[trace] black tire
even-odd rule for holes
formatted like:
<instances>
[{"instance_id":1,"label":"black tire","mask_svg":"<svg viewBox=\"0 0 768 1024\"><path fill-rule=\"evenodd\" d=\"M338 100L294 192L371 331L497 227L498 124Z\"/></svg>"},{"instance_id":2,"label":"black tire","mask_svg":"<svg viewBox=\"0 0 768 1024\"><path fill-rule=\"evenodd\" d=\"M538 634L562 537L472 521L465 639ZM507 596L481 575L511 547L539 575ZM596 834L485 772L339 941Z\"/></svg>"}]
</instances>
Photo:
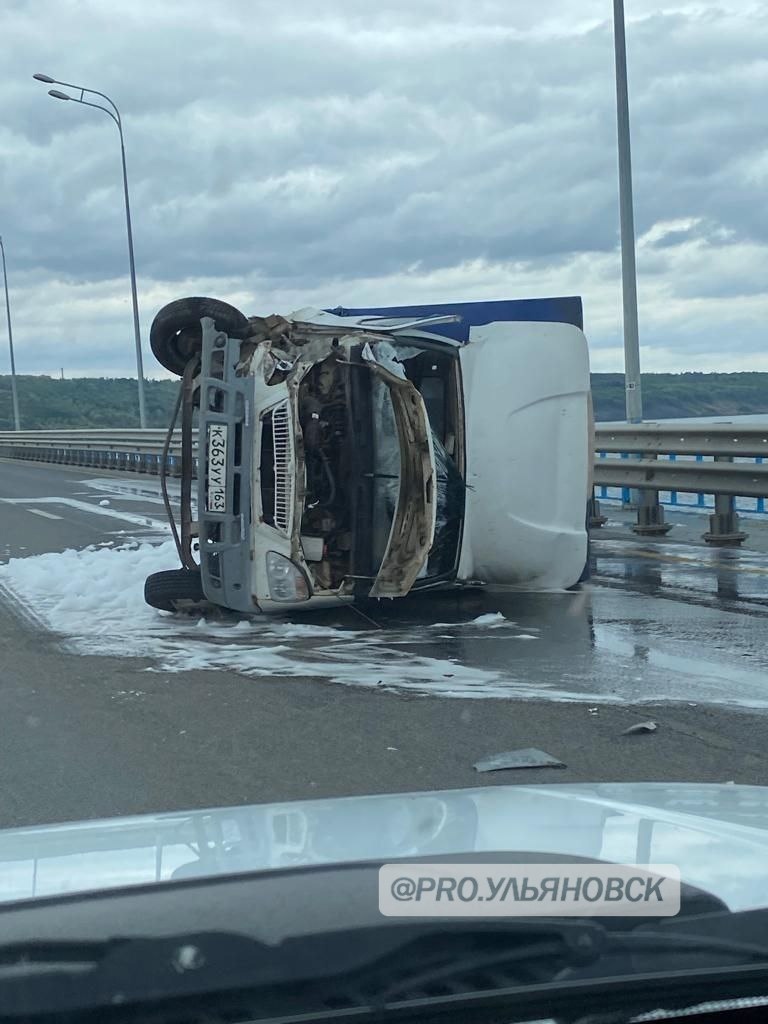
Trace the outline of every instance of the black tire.
<instances>
[{"instance_id":1,"label":"black tire","mask_svg":"<svg viewBox=\"0 0 768 1024\"><path fill-rule=\"evenodd\" d=\"M158 572L147 577L144 588L144 597L147 604L160 610L173 612L187 604L200 604L205 601L200 572L182 568Z\"/></svg>"},{"instance_id":2,"label":"black tire","mask_svg":"<svg viewBox=\"0 0 768 1024\"><path fill-rule=\"evenodd\" d=\"M217 329L230 335L237 336L248 323L247 317L238 309L218 299L203 297L187 297L167 304L155 315L150 332L150 345L155 358L167 369L179 376L183 375L184 369L191 358L200 352L202 342L200 321L202 317L211 317L215 322Z\"/></svg>"}]
</instances>

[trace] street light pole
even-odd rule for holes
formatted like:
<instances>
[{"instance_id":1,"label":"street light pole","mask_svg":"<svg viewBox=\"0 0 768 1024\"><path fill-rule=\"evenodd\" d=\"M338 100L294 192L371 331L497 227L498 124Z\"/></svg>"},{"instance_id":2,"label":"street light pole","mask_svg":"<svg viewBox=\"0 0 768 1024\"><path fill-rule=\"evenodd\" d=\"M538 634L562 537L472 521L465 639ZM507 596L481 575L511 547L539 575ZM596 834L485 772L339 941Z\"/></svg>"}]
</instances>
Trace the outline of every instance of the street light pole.
<instances>
[{"instance_id":1,"label":"street light pole","mask_svg":"<svg viewBox=\"0 0 768 1024\"><path fill-rule=\"evenodd\" d=\"M121 155L129 257L129 261L136 357L138 380L138 391L140 426L143 430L147 426L144 387L143 362L141 347L140 328L135 267L132 229L129 198L124 140L121 121L118 114L117 122L120 140Z\"/></svg>"},{"instance_id":2,"label":"street light pole","mask_svg":"<svg viewBox=\"0 0 768 1024\"><path fill-rule=\"evenodd\" d=\"M32 76L37 80L49 84L56 84L79 91L80 97L72 96L57 90L49 90L49 95L60 100L69 100L104 111L115 123L119 131L128 246L136 360L138 379L138 396L140 425L142 429L146 427L146 413L144 387L143 358L142 354L132 230L124 139L120 113L115 103L103 93L54 79L49 76L39 73ZM99 97L107 102L112 109L84 100L85 93Z\"/></svg>"},{"instance_id":3,"label":"street light pole","mask_svg":"<svg viewBox=\"0 0 768 1024\"><path fill-rule=\"evenodd\" d=\"M12 403L13 408L14 426L15 431L20 431L20 421L17 388L10 308L7 274L5 251L2 238L0 235L0 253L2 256L2 262L4 282L8 335L10 355Z\"/></svg>"},{"instance_id":4,"label":"street light pole","mask_svg":"<svg viewBox=\"0 0 768 1024\"><path fill-rule=\"evenodd\" d=\"M638 324L636 258L632 189L631 158L625 32L623 0L613 0L617 112L617 122L623 306L625 371L626 416L629 423L641 423L643 418ZM645 488L630 491L629 507L637 508L637 522L631 529L640 536L664 536L672 527L665 522L663 508L659 501L658 492Z\"/></svg>"},{"instance_id":5,"label":"street light pole","mask_svg":"<svg viewBox=\"0 0 768 1024\"><path fill-rule=\"evenodd\" d=\"M613 0L617 112L617 120L622 280L626 403L627 422L640 423L643 417L640 366L635 245L627 75L625 31L623 0Z\"/></svg>"}]
</instances>

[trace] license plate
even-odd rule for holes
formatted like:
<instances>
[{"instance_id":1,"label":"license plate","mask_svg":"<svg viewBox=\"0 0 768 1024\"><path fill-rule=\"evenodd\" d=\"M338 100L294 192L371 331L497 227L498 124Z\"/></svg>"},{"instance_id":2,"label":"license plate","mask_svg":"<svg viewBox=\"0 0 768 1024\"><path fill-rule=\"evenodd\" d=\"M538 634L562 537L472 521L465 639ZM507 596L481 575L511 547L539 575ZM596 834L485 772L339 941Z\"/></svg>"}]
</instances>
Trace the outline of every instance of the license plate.
<instances>
[{"instance_id":1,"label":"license plate","mask_svg":"<svg viewBox=\"0 0 768 1024\"><path fill-rule=\"evenodd\" d=\"M207 511L217 513L227 513L227 466L228 426L223 424L209 424L207 435L207 457L208 464L207 497Z\"/></svg>"}]
</instances>

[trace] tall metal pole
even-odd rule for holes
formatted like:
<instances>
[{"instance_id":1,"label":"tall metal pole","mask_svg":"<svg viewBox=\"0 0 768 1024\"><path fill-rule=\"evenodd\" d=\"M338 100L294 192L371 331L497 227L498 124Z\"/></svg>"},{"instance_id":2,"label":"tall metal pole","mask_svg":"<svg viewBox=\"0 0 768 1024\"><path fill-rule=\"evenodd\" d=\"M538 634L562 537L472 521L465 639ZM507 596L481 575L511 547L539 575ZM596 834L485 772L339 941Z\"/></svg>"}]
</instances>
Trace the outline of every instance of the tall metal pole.
<instances>
[{"instance_id":1,"label":"tall metal pole","mask_svg":"<svg viewBox=\"0 0 768 1024\"><path fill-rule=\"evenodd\" d=\"M103 93L77 85L62 82L47 75L38 73L32 77L45 83L62 85L80 92L80 97L68 95L57 90L50 90L49 95L61 100L69 100L101 110L106 113L116 123L119 132L126 218L131 289L133 312L134 334L138 382L138 396L140 425L142 429L146 427L146 415L143 365L133 243L125 150L121 118L119 110L113 100ZM85 93L99 97L107 102L112 110L84 99Z\"/></svg>"},{"instance_id":2,"label":"tall metal pole","mask_svg":"<svg viewBox=\"0 0 768 1024\"><path fill-rule=\"evenodd\" d=\"M7 274L5 251L2 238L0 235L0 252L2 255L2 260L5 294L5 298L11 370L11 384L14 426L15 431L20 431L20 421L13 342Z\"/></svg>"},{"instance_id":3,"label":"tall metal pole","mask_svg":"<svg viewBox=\"0 0 768 1024\"><path fill-rule=\"evenodd\" d=\"M142 429L146 428L146 414L144 388L144 379L136 280L132 230L127 175L124 141L121 121L118 113L117 125L119 130L121 153L127 232L132 300L137 371L138 375L138 392L140 425Z\"/></svg>"},{"instance_id":4,"label":"tall metal pole","mask_svg":"<svg viewBox=\"0 0 768 1024\"><path fill-rule=\"evenodd\" d=\"M628 423L642 422L642 402L639 343L635 247L627 75L625 32L623 0L613 0L616 83L619 184L624 339L626 411Z\"/></svg>"}]
</instances>

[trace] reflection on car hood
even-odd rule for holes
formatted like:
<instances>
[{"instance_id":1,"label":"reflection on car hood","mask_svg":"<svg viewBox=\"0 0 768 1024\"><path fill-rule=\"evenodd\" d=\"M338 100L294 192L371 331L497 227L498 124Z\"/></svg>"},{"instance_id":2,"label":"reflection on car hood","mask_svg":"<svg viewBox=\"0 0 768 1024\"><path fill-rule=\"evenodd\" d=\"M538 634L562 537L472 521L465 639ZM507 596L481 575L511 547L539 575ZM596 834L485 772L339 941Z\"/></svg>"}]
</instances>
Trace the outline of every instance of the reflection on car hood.
<instances>
[{"instance_id":1,"label":"reflection on car hood","mask_svg":"<svg viewBox=\"0 0 768 1024\"><path fill-rule=\"evenodd\" d=\"M193 877L312 864L510 851L528 851L628 863L677 863L684 880L721 898L732 910L768 905L768 788L731 785L646 783L538 786L493 786L475 789L346 798L224 808L0 831L0 901Z\"/></svg>"}]
</instances>

